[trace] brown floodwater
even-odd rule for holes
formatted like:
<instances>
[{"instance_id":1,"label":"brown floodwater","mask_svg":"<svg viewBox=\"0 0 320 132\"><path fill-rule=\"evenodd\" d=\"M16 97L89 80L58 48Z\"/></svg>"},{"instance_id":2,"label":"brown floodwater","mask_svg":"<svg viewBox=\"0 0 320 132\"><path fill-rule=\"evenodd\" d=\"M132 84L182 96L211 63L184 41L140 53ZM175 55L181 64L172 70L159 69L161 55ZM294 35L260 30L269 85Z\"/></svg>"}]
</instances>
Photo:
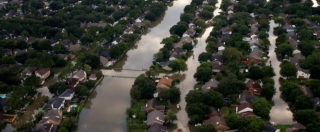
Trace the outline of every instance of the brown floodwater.
<instances>
[{"instance_id":1,"label":"brown floodwater","mask_svg":"<svg viewBox=\"0 0 320 132\"><path fill-rule=\"evenodd\" d=\"M99 131L122 132L126 132L126 119L127 115L125 113L126 108L130 106L130 89L133 84L134 79L126 78L119 78L107 77L111 75L123 76L136 77L144 72L143 71L111 70L102 70L105 77L99 86L95 90L96 94L90 95L89 100L85 105L79 116L79 121L77 129L75 131L85 132L89 131L93 131L97 132ZM147 33L141 36L141 38L132 49L128 51L126 55L114 66L118 68L129 69L148 69L152 63L153 59L153 54L157 53L162 46L164 45L160 44L163 38L170 36L169 29L174 25L180 20L180 14L183 13L183 10L186 5L190 4L191 0L181 0L177 1L174 1L172 6L169 6L164 15L155 22L159 25L153 25L152 29L148 29Z\"/></svg>"},{"instance_id":2,"label":"brown floodwater","mask_svg":"<svg viewBox=\"0 0 320 132\"><path fill-rule=\"evenodd\" d=\"M281 78L280 71L280 67L281 61L278 60L275 51L276 48L275 41L277 37L273 33L275 27L277 27L277 24L274 23L274 19L270 21L269 40L271 44L271 45L269 48L269 55L268 65L270 60L272 65L272 66L276 75L276 76L273 77L275 83L276 93L273 97L274 105L271 110L270 113L270 121L274 122L278 124L292 124L293 122L293 115L289 108L288 104L281 98L280 83L280 76Z\"/></svg>"}]
</instances>

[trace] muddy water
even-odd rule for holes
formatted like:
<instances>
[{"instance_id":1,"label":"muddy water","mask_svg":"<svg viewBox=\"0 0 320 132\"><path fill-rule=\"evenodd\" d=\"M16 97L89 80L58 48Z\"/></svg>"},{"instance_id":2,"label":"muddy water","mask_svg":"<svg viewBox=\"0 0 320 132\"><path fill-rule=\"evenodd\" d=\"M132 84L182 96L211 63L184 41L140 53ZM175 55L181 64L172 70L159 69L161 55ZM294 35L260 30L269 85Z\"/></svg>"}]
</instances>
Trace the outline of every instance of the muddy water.
<instances>
[{"instance_id":1,"label":"muddy water","mask_svg":"<svg viewBox=\"0 0 320 132\"><path fill-rule=\"evenodd\" d=\"M91 95L88 101L81 112L77 130L81 132L92 131L98 132L99 131L122 132L126 132L126 116L125 112L126 108L130 106L130 89L135 79L121 78L112 78L107 75L121 75L126 76L135 77L144 72L140 71L136 71L118 70L117 71L111 70L103 70L105 77L101 83L101 85L96 88L96 93ZM148 69L151 64L153 60L153 55L164 45L160 44L160 43L163 38L170 36L169 29L180 20L180 15L183 11L184 7L188 4L190 4L191 0L181 0L177 1L174 1L173 5L169 7L163 16L163 18L160 18L158 22L159 24L150 29L146 34L141 36L141 39L137 43L115 66L115 67L127 69Z\"/></svg>"},{"instance_id":2,"label":"muddy water","mask_svg":"<svg viewBox=\"0 0 320 132\"><path fill-rule=\"evenodd\" d=\"M289 108L288 104L280 97L281 95L280 86L281 86L279 81L281 76L280 73L280 65L281 63L277 58L275 51L276 48L275 41L277 37L277 36L274 35L273 32L274 27L277 27L277 23L276 25L273 20L270 21L269 40L271 44L271 45L269 48L269 54L268 56L270 57L268 61L271 61L271 64L274 69L274 71L276 75L274 78L276 93L273 97L274 105L271 110L270 113L270 121L274 122L278 124L292 124L293 122L293 115Z\"/></svg>"}]
</instances>

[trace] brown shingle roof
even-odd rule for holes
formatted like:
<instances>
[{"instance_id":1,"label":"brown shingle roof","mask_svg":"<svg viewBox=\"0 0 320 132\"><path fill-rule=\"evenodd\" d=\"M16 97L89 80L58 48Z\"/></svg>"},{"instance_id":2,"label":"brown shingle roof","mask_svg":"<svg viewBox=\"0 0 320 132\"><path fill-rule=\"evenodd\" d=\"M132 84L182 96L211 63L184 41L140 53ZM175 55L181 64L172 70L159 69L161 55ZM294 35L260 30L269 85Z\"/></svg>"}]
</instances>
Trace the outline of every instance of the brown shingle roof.
<instances>
[{"instance_id":1,"label":"brown shingle roof","mask_svg":"<svg viewBox=\"0 0 320 132\"><path fill-rule=\"evenodd\" d=\"M252 105L250 103L246 102L241 102L241 103L238 107L238 111L240 111L246 108L251 108L252 110Z\"/></svg>"},{"instance_id":2,"label":"brown shingle roof","mask_svg":"<svg viewBox=\"0 0 320 132\"><path fill-rule=\"evenodd\" d=\"M50 69L49 68L46 68L38 70L36 72L41 75L43 75L50 71Z\"/></svg>"},{"instance_id":3,"label":"brown shingle roof","mask_svg":"<svg viewBox=\"0 0 320 132\"><path fill-rule=\"evenodd\" d=\"M172 82L173 80L172 79L167 77L162 77L164 78L160 79L156 87L157 88L167 88L171 87Z\"/></svg>"},{"instance_id":4,"label":"brown shingle roof","mask_svg":"<svg viewBox=\"0 0 320 132\"><path fill-rule=\"evenodd\" d=\"M223 126L228 127L228 125L226 123L224 118L219 116L216 116L212 117L208 119L203 121L204 124L211 124L216 127L219 126Z\"/></svg>"}]
</instances>

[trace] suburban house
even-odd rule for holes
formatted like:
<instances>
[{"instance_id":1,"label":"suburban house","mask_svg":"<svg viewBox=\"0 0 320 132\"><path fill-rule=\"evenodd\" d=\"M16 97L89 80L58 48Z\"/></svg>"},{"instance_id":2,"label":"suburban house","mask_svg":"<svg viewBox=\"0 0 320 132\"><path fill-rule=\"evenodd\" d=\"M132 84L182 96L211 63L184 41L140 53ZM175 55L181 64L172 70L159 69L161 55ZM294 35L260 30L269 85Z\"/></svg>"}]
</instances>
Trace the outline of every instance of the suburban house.
<instances>
[{"instance_id":1,"label":"suburban house","mask_svg":"<svg viewBox=\"0 0 320 132\"><path fill-rule=\"evenodd\" d=\"M89 76L89 80L95 80L93 81L97 80L97 78L95 74L92 74Z\"/></svg>"},{"instance_id":2,"label":"suburban house","mask_svg":"<svg viewBox=\"0 0 320 132\"><path fill-rule=\"evenodd\" d=\"M313 101L314 105L314 107L320 106L320 101L319 97L315 97L317 98L310 99Z\"/></svg>"},{"instance_id":3,"label":"suburban house","mask_svg":"<svg viewBox=\"0 0 320 132\"><path fill-rule=\"evenodd\" d=\"M170 57L169 60L172 61L176 59L180 59L181 58L181 54L174 52L173 52Z\"/></svg>"},{"instance_id":4,"label":"suburban house","mask_svg":"<svg viewBox=\"0 0 320 132\"><path fill-rule=\"evenodd\" d=\"M77 72L73 74L72 78L78 79L81 83L82 82L86 81L87 77L87 73L83 70L81 70L77 71Z\"/></svg>"},{"instance_id":5,"label":"suburban house","mask_svg":"<svg viewBox=\"0 0 320 132\"><path fill-rule=\"evenodd\" d=\"M82 47L81 45L77 44L73 45L70 45L69 50L70 51L80 50Z\"/></svg>"},{"instance_id":6,"label":"suburban house","mask_svg":"<svg viewBox=\"0 0 320 132\"><path fill-rule=\"evenodd\" d=\"M187 52L187 50L182 48L175 48L171 51L179 54L186 54Z\"/></svg>"},{"instance_id":7,"label":"suburban house","mask_svg":"<svg viewBox=\"0 0 320 132\"><path fill-rule=\"evenodd\" d=\"M288 14L281 13L281 14L277 17L286 19L288 16Z\"/></svg>"},{"instance_id":8,"label":"suburban house","mask_svg":"<svg viewBox=\"0 0 320 132\"><path fill-rule=\"evenodd\" d=\"M225 60L223 56L217 53L215 54L213 54L211 60L212 62L216 62L216 61L221 63L222 64L223 64Z\"/></svg>"},{"instance_id":9,"label":"suburban house","mask_svg":"<svg viewBox=\"0 0 320 132\"><path fill-rule=\"evenodd\" d=\"M261 59L251 58L250 57L247 61L247 65L251 65L251 63L257 64L257 65L261 64Z\"/></svg>"},{"instance_id":10,"label":"suburban house","mask_svg":"<svg viewBox=\"0 0 320 132\"><path fill-rule=\"evenodd\" d=\"M79 83L79 80L75 78L67 78L66 81L67 88L71 88L72 89L76 87Z\"/></svg>"},{"instance_id":11,"label":"suburban house","mask_svg":"<svg viewBox=\"0 0 320 132\"><path fill-rule=\"evenodd\" d=\"M44 83L46 78L50 76L50 69L48 68L44 68L46 69L42 69L35 71L35 75L39 77L41 82L42 85Z\"/></svg>"},{"instance_id":12,"label":"suburban house","mask_svg":"<svg viewBox=\"0 0 320 132\"><path fill-rule=\"evenodd\" d=\"M304 85L302 86L301 87L302 92L303 91L305 95L310 96L308 97L313 98L313 93L310 88Z\"/></svg>"},{"instance_id":13,"label":"suburban house","mask_svg":"<svg viewBox=\"0 0 320 132\"><path fill-rule=\"evenodd\" d=\"M196 32L193 28L189 28L183 35L183 37L193 37L196 33Z\"/></svg>"},{"instance_id":14,"label":"suburban house","mask_svg":"<svg viewBox=\"0 0 320 132\"><path fill-rule=\"evenodd\" d=\"M33 130L36 132L56 132L57 130L57 126L55 126L51 123L38 123L34 128Z\"/></svg>"},{"instance_id":15,"label":"suburban house","mask_svg":"<svg viewBox=\"0 0 320 132\"><path fill-rule=\"evenodd\" d=\"M217 80L213 79L210 80L203 85L202 88L203 91L206 92L210 90L215 90L218 86L219 82Z\"/></svg>"},{"instance_id":16,"label":"suburban house","mask_svg":"<svg viewBox=\"0 0 320 132\"><path fill-rule=\"evenodd\" d=\"M255 48L250 52L249 57L250 58L252 58L261 60L263 56L263 52L257 48Z\"/></svg>"},{"instance_id":17,"label":"suburban house","mask_svg":"<svg viewBox=\"0 0 320 132\"><path fill-rule=\"evenodd\" d=\"M169 64L172 62L170 61L168 61L166 62L157 62L157 64L162 66L162 69L170 71L173 69L170 67L169 68Z\"/></svg>"},{"instance_id":18,"label":"suburban house","mask_svg":"<svg viewBox=\"0 0 320 132\"><path fill-rule=\"evenodd\" d=\"M70 101L73 97L75 93L75 89L66 89L59 97L59 98L63 98L67 101Z\"/></svg>"},{"instance_id":19,"label":"suburban house","mask_svg":"<svg viewBox=\"0 0 320 132\"><path fill-rule=\"evenodd\" d=\"M265 125L265 129L264 127L265 132L280 132L280 129L279 129L274 126L275 125L269 122L266 122Z\"/></svg>"},{"instance_id":20,"label":"suburban house","mask_svg":"<svg viewBox=\"0 0 320 132\"><path fill-rule=\"evenodd\" d=\"M255 115L253 112L253 108L251 104L247 102L241 102L240 105L239 104L236 108L236 111L237 115L245 118L249 118Z\"/></svg>"},{"instance_id":21,"label":"suburban house","mask_svg":"<svg viewBox=\"0 0 320 132\"><path fill-rule=\"evenodd\" d=\"M67 47L71 47L69 46L73 45L73 42L68 39L65 39L60 42L60 43L66 46Z\"/></svg>"},{"instance_id":22,"label":"suburban house","mask_svg":"<svg viewBox=\"0 0 320 132\"><path fill-rule=\"evenodd\" d=\"M148 112L147 121L147 125L151 126L154 125L158 125L156 124L161 125L163 125L164 121L164 113L156 110L153 111L149 113Z\"/></svg>"},{"instance_id":23,"label":"suburban house","mask_svg":"<svg viewBox=\"0 0 320 132\"><path fill-rule=\"evenodd\" d=\"M288 128L287 127L286 132L297 132L301 129L305 129L307 128L303 125L297 122L297 123L292 124L292 128Z\"/></svg>"},{"instance_id":24,"label":"suburban house","mask_svg":"<svg viewBox=\"0 0 320 132\"><path fill-rule=\"evenodd\" d=\"M230 129L226 123L224 118L219 116L214 116L208 119L203 121L203 124L211 124L215 127L216 131L226 131L230 130Z\"/></svg>"},{"instance_id":25,"label":"suburban house","mask_svg":"<svg viewBox=\"0 0 320 132\"><path fill-rule=\"evenodd\" d=\"M212 71L216 73L220 72L222 69L222 64L220 62L216 61L215 62L211 62L212 66Z\"/></svg>"},{"instance_id":26,"label":"suburban house","mask_svg":"<svg viewBox=\"0 0 320 132\"><path fill-rule=\"evenodd\" d=\"M60 110L64 108L65 99L63 98L56 97L54 98L49 100L47 106L46 106L48 110Z\"/></svg>"},{"instance_id":27,"label":"suburban house","mask_svg":"<svg viewBox=\"0 0 320 132\"><path fill-rule=\"evenodd\" d=\"M108 63L110 61L108 59L102 56L100 56L100 61L101 65L105 67Z\"/></svg>"},{"instance_id":28,"label":"suburban house","mask_svg":"<svg viewBox=\"0 0 320 132\"><path fill-rule=\"evenodd\" d=\"M156 124L157 125L152 125L148 130L148 132L168 132L167 127L162 125Z\"/></svg>"},{"instance_id":29,"label":"suburban house","mask_svg":"<svg viewBox=\"0 0 320 132\"><path fill-rule=\"evenodd\" d=\"M57 126L59 125L61 120L62 120L62 111L58 110L49 110L45 112L43 118L42 116L42 120L38 123L41 124L46 124L50 123L54 125L52 126Z\"/></svg>"},{"instance_id":30,"label":"suburban house","mask_svg":"<svg viewBox=\"0 0 320 132\"><path fill-rule=\"evenodd\" d=\"M184 43L182 44L188 43L192 43L192 38L190 37L185 36L187 37L182 37L180 40L180 42Z\"/></svg>"},{"instance_id":31,"label":"suburban house","mask_svg":"<svg viewBox=\"0 0 320 132\"><path fill-rule=\"evenodd\" d=\"M159 101L153 98L153 99L148 100L146 104L146 106L141 106L141 111L158 110L156 111L164 112L165 108L165 107L164 105L160 105Z\"/></svg>"},{"instance_id":32,"label":"suburban house","mask_svg":"<svg viewBox=\"0 0 320 132\"><path fill-rule=\"evenodd\" d=\"M24 69L21 73L21 75L30 76L35 72L35 69L33 68L28 67Z\"/></svg>"},{"instance_id":33,"label":"suburban house","mask_svg":"<svg viewBox=\"0 0 320 132\"><path fill-rule=\"evenodd\" d=\"M217 116L221 116L221 114L218 108L212 107L210 107L211 112L209 112L211 113L205 116L208 117L212 117Z\"/></svg>"},{"instance_id":34,"label":"suburban house","mask_svg":"<svg viewBox=\"0 0 320 132\"><path fill-rule=\"evenodd\" d=\"M109 60L113 59L112 58L110 54L110 51L105 50L101 52L100 51L99 56L102 56L108 59Z\"/></svg>"},{"instance_id":35,"label":"suburban house","mask_svg":"<svg viewBox=\"0 0 320 132\"><path fill-rule=\"evenodd\" d=\"M241 93L239 96L239 100L240 104L242 102L247 102L252 103L253 101L256 97L257 96L247 93Z\"/></svg>"},{"instance_id":36,"label":"suburban house","mask_svg":"<svg viewBox=\"0 0 320 132\"><path fill-rule=\"evenodd\" d=\"M163 77L163 78L159 80L158 85L157 83L156 88L170 88L173 80L171 78L167 77Z\"/></svg>"},{"instance_id":37,"label":"suburban house","mask_svg":"<svg viewBox=\"0 0 320 132\"><path fill-rule=\"evenodd\" d=\"M246 85L248 88L248 90L243 90L243 93L247 93L252 95L256 95L260 96L261 94L261 90L262 90L260 85L255 83L254 81L250 80L246 83Z\"/></svg>"}]
</instances>

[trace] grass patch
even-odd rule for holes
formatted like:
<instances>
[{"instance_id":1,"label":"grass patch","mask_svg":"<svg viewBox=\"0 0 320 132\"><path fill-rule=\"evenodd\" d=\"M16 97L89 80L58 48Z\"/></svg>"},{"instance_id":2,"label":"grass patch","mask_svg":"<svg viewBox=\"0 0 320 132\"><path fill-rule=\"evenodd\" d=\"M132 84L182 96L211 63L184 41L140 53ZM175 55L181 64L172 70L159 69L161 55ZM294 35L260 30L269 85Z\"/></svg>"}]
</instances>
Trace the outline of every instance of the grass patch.
<instances>
[{"instance_id":1,"label":"grass patch","mask_svg":"<svg viewBox=\"0 0 320 132\"><path fill-rule=\"evenodd\" d=\"M226 106L223 106L220 111L222 116L223 117L227 117L225 116L229 115L230 111L230 108Z\"/></svg>"},{"instance_id":2,"label":"grass patch","mask_svg":"<svg viewBox=\"0 0 320 132\"><path fill-rule=\"evenodd\" d=\"M130 129L130 131L128 132L143 132L147 129Z\"/></svg>"},{"instance_id":3,"label":"grass patch","mask_svg":"<svg viewBox=\"0 0 320 132\"><path fill-rule=\"evenodd\" d=\"M279 124L274 126L279 129L280 129L280 132L286 132L287 127L288 128L292 128L292 126L290 125L281 125Z\"/></svg>"},{"instance_id":4,"label":"grass patch","mask_svg":"<svg viewBox=\"0 0 320 132\"><path fill-rule=\"evenodd\" d=\"M141 106L145 106L146 104L146 102L136 102L132 103L132 106L131 106L134 110L135 113L140 113L141 109Z\"/></svg>"},{"instance_id":5,"label":"grass patch","mask_svg":"<svg viewBox=\"0 0 320 132\"><path fill-rule=\"evenodd\" d=\"M317 44L320 43L319 40L310 40L309 43L313 44Z\"/></svg>"},{"instance_id":6,"label":"grass patch","mask_svg":"<svg viewBox=\"0 0 320 132\"><path fill-rule=\"evenodd\" d=\"M195 91L198 87L198 90L201 90L203 85L205 84L197 83L194 87Z\"/></svg>"}]
</instances>

